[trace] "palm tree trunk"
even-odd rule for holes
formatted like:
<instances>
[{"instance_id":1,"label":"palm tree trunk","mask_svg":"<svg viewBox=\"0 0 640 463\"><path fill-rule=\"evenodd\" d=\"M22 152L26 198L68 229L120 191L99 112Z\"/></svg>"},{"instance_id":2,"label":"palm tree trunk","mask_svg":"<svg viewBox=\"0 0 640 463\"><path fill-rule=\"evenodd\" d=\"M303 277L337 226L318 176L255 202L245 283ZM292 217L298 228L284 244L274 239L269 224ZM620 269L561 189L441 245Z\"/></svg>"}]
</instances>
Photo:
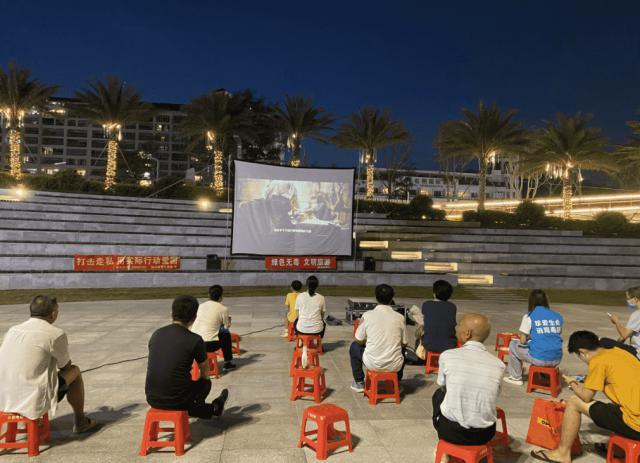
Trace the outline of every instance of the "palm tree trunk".
<instances>
[{"instance_id":1,"label":"palm tree trunk","mask_svg":"<svg viewBox=\"0 0 640 463\"><path fill-rule=\"evenodd\" d=\"M301 147L297 140L294 143L292 150L292 155L290 161L290 166L295 167L299 167L301 162L300 159L300 155Z\"/></svg>"},{"instance_id":2,"label":"palm tree trunk","mask_svg":"<svg viewBox=\"0 0 640 463\"><path fill-rule=\"evenodd\" d=\"M20 180L23 176L22 172L21 157L21 134L19 130L15 129L10 129L9 132L10 160L10 170L11 174L16 180Z\"/></svg>"},{"instance_id":3,"label":"palm tree trunk","mask_svg":"<svg viewBox=\"0 0 640 463\"><path fill-rule=\"evenodd\" d=\"M375 171L374 162L374 152L369 152L371 153L366 153L365 160L367 166L366 169L366 199L372 199L374 195L375 191L374 184L374 169Z\"/></svg>"},{"instance_id":4,"label":"palm tree trunk","mask_svg":"<svg viewBox=\"0 0 640 463\"><path fill-rule=\"evenodd\" d=\"M221 195L224 190L223 161L223 150L217 144L214 148L213 161L213 187L216 195Z\"/></svg>"},{"instance_id":5,"label":"palm tree trunk","mask_svg":"<svg viewBox=\"0 0 640 463\"><path fill-rule=\"evenodd\" d=\"M562 177L562 181L563 189L562 187L563 210L563 219L571 219L572 201L572 188L570 179L568 175Z\"/></svg>"},{"instance_id":6,"label":"palm tree trunk","mask_svg":"<svg viewBox=\"0 0 640 463\"><path fill-rule=\"evenodd\" d=\"M487 167L487 162L485 158L480 160L479 178L478 201L478 206L477 210L480 212L485 210L486 185Z\"/></svg>"},{"instance_id":7,"label":"palm tree trunk","mask_svg":"<svg viewBox=\"0 0 640 463\"><path fill-rule=\"evenodd\" d=\"M116 181L118 142L116 139L109 139L107 143L107 161L105 177L104 186L105 191L108 191L112 189Z\"/></svg>"}]
</instances>

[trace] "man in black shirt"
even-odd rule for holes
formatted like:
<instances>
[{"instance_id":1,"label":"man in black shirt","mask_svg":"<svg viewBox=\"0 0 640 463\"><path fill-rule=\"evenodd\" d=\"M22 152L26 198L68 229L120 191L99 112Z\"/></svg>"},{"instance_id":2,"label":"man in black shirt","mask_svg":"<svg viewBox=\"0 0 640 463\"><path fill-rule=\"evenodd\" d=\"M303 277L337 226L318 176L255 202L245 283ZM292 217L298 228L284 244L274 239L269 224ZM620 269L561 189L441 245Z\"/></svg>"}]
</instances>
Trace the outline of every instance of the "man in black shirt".
<instances>
[{"instance_id":1,"label":"man in black shirt","mask_svg":"<svg viewBox=\"0 0 640 463\"><path fill-rule=\"evenodd\" d=\"M224 389L219 396L211 404L205 401L211 389L211 382L209 376L209 368L203 338L189 330L197 315L198 300L191 296L179 296L173 301L172 308L173 323L154 332L149 342L149 354L145 390L147 401L152 407L167 410L186 410L190 416L207 419L221 415L228 396L228 390ZM191 380L191 370L194 359L200 368L200 378L196 381Z\"/></svg>"},{"instance_id":2,"label":"man in black shirt","mask_svg":"<svg viewBox=\"0 0 640 463\"><path fill-rule=\"evenodd\" d=\"M440 353L448 349L455 348L457 344L455 332L457 307L448 300L453 292L453 288L450 283L444 280L438 280L433 285L434 296L435 300L425 301L422 306L422 312L424 320L424 333L422 342L425 349L430 352Z\"/></svg>"}]
</instances>

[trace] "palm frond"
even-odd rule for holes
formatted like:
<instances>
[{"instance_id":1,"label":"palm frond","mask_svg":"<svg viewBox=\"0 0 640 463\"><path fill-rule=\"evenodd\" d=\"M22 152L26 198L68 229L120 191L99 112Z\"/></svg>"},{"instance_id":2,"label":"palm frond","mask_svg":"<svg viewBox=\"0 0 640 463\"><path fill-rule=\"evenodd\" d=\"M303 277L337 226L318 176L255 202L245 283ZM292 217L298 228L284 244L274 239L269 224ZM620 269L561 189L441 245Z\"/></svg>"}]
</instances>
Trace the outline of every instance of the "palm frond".
<instances>
[{"instance_id":1,"label":"palm frond","mask_svg":"<svg viewBox=\"0 0 640 463\"><path fill-rule=\"evenodd\" d=\"M20 118L30 110L45 110L48 100L59 88L59 86L48 86L37 80L30 79L31 71L25 68L21 68L11 63L6 71L0 67L0 109L7 119L9 124L16 127Z\"/></svg>"},{"instance_id":2,"label":"palm frond","mask_svg":"<svg viewBox=\"0 0 640 463\"><path fill-rule=\"evenodd\" d=\"M411 136L402 123L393 119L387 110L381 111L377 109L369 107L364 107L359 111L352 114L347 122L343 123L338 129L336 135L331 139L339 148L356 149L367 152L374 152L379 149L389 146L408 142Z\"/></svg>"}]
</instances>

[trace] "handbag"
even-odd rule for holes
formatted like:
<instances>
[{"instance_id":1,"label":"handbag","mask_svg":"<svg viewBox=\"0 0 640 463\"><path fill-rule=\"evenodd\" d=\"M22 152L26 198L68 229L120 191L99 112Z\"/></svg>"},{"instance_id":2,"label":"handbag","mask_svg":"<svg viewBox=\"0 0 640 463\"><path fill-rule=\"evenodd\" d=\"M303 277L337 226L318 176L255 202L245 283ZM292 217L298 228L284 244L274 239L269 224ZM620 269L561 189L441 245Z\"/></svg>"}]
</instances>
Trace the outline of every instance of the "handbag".
<instances>
[{"instance_id":1,"label":"handbag","mask_svg":"<svg viewBox=\"0 0 640 463\"><path fill-rule=\"evenodd\" d=\"M530 444L551 450L555 449L559 446L560 440L561 430L565 407L565 403L561 401L551 401L539 398L536 398L534 401L526 442ZM582 448L578 434L572 446L571 451L571 456L577 456L582 454Z\"/></svg>"}]
</instances>

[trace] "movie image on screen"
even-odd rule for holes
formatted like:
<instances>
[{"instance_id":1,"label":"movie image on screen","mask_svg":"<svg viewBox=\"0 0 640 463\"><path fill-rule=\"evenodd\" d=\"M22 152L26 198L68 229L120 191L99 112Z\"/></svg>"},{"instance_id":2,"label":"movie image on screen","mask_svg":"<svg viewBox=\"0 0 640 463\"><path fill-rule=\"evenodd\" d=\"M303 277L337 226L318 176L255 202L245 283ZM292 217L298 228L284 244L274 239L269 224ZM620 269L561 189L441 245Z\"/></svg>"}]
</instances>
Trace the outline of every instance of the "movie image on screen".
<instances>
[{"instance_id":1,"label":"movie image on screen","mask_svg":"<svg viewBox=\"0 0 640 463\"><path fill-rule=\"evenodd\" d=\"M235 177L232 246L232 254L281 255L325 255L350 256L352 251L352 216L354 169L327 169L282 167L239 161L235 161Z\"/></svg>"}]
</instances>

